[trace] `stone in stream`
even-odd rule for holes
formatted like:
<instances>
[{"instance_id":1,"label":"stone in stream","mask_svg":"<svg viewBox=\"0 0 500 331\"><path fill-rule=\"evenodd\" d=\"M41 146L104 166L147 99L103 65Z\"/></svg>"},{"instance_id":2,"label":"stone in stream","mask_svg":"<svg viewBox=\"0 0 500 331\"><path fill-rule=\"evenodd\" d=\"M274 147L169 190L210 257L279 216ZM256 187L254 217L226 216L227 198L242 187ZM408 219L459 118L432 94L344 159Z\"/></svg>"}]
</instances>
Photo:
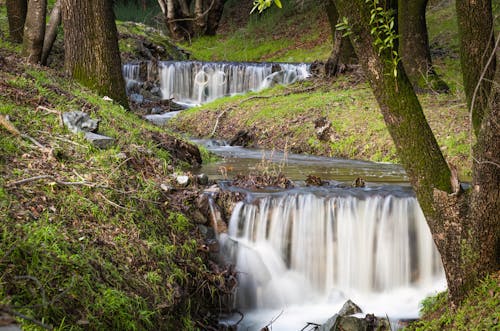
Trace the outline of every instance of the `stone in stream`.
<instances>
[{"instance_id":1,"label":"stone in stream","mask_svg":"<svg viewBox=\"0 0 500 331\"><path fill-rule=\"evenodd\" d=\"M352 316L340 316L339 314L335 314L322 325L319 327L318 331L367 331L371 330L382 331L391 331L390 322L385 318L380 318L375 316L371 314L367 314L364 318L360 318Z\"/></svg>"},{"instance_id":2,"label":"stone in stream","mask_svg":"<svg viewBox=\"0 0 500 331\"><path fill-rule=\"evenodd\" d=\"M346 301L346 302L338 313L338 315L343 316L353 315L358 313L362 313L362 311L360 307L350 300Z\"/></svg>"}]
</instances>

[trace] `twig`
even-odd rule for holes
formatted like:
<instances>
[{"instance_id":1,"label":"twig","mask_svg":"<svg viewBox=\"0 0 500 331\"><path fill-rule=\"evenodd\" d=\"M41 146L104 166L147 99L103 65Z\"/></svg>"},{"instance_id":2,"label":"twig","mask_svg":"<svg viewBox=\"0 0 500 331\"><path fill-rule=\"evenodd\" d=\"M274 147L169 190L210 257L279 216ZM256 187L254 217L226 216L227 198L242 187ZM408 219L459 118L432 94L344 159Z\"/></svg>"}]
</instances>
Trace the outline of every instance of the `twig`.
<instances>
[{"instance_id":1,"label":"twig","mask_svg":"<svg viewBox=\"0 0 500 331\"><path fill-rule=\"evenodd\" d=\"M61 181L55 178L54 176L50 175L38 175L40 176L36 176L9 183L8 183L4 186L9 187L11 187L20 185L34 181L36 181L44 179L50 179L60 185L82 185L92 187L97 186L95 185L97 184L84 181L80 182L71 182Z\"/></svg>"},{"instance_id":2,"label":"twig","mask_svg":"<svg viewBox=\"0 0 500 331\"><path fill-rule=\"evenodd\" d=\"M216 120L214 127L210 136L213 137L215 133L219 123L220 118L228 111L232 110L232 107L224 109L217 117Z\"/></svg>"},{"instance_id":3,"label":"twig","mask_svg":"<svg viewBox=\"0 0 500 331\"><path fill-rule=\"evenodd\" d=\"M30 280L34 282L37 286L39 291L40 291L42 298L42 305L45 309L47 307L47 303L44 289L42 285L38 279L36 277L28 275L24 275L22 276L15 276L14 279L17 280Z\"/></svg>"},{"instance_id":4,"label":"twig","mask_svg":"<svg viewBox=\"0 0 500 331\"><path fill-rule=\"evenodd\" d=\"M13 310L10 308L6 306L0 306L0 311L4 311L5 312L26 320L35 324L47 330L53 330L53 328L51 325L45 324L42 322L30 317Z\"/></svg>"},{"instance_id":5,"label":"twig","mask_svg":"<svg viewBox=\"0 0 500 331\"><path fill-rule=\"evenodd\" d=\"M62 112L57 110L50 109L46 107L42 106L38 106L35 110L35 112L39 110L43 110L47 112L57 114L60 122L60 125L63 126L64 124L62 116Z\"/></svg>"},{"instance_id":6,"label":"twig","mask_svg":"<svg viewBox=\"0 0 500 331\"><path fill-rule=\"evenodd\" d=\"M284 310L283 310L275 317L263 328L261 329L264 330L269 330L269 327L272 326L273 323L283 314Z\"/></svg>"},{"instance_id":7,"label":"twig","mask_svg":"<svg viewBox=\"0 0 500 331\"><path fill-rule=\"evenodd\" d=\"M99 192L99 193L96 194L101 197L108 203L117 208L126 210L135 212L135 210L130 208L124 207L120 205L119 205L112 201L106 198L103 194Z\"/></svg>"}]
</instances>

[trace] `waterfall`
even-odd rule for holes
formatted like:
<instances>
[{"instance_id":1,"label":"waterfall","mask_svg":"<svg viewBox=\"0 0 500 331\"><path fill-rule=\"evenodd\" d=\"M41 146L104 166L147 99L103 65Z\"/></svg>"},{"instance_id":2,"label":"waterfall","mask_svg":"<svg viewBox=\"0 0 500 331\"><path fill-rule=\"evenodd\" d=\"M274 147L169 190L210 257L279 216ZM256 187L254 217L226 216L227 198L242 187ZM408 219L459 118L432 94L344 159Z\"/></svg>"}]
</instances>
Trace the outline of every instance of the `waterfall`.
<instances>
[{"instance_id":1,"label":"waterfall","mask_svg":"<svg viewBox=\"0 0 500 331\"><path fill-rule=\"evenodd\" d=\"M309 76L309 65L305 64L252 63L238 63L183 61L168 61L160 63L159 70L162 93L164 99L173 98L176 102L188 104L200 104L211 101L221 97L253 91L257 91L275 84L289 84L299 80L303 80Z\"/></svg>"},{"instance_id":2,"label":"waterfall","mask_svg":"<svg viewBox=\"0 0 500 331\"><path fill-rule=\"evenodd\" d=\"M227 262L235 264L240 276L235 305L240 309L280 309L286 306L301 304L318 297L350 296L355 293L366 295L375 295L400 289L432 287L436 279L443 277L442 266L424 217L416 199L411 193L398 194L362 191L352 194L333 189L326 194L316 194L312 192L298 192L249 196L248 200L237 204L231 217L227 236L221 239L224 257Z\"/></svg>"}]
</instances>

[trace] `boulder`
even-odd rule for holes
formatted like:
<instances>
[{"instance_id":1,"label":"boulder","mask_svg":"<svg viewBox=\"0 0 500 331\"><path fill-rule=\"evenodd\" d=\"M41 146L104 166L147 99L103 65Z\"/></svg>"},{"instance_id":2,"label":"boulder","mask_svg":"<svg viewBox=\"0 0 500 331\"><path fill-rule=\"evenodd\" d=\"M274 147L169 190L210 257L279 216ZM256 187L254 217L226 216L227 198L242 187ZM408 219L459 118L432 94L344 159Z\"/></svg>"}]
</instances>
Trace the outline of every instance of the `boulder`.
<instances>
[{"instance_id":1,"label":"boulder","mask_svg":"<svg viewBox=\"0 0 500 331\"><path fill-rule=\"evenodd\" d=\"M347 300L341 309L338 313L338 315L342 316L346 316L353 315L358 313L362 313L362 311L360 307L350 300Z\"/></svg>"},{"instance_id":2,"label":"boulder","mask_svg":"<svg viewBox=\"0 0 500 331\"><path fill-rule=\"evenodd\" d=\"M85 135L85 139L91 143L94 146L101 149L105 149L108 148L114 144L115 139L114 139L110 137L90 132L86 132Z\"/></svg>"},{"instance_id":3,"label":"boulder","mask_svg":"<svg viewBox=\"0 0 500 331\"><path fill-rule=\"evenodd\" d=\"M136 93L131 93L129 97L130 101L137 104L141 104L144 100L144 99L143 95Z\"/></svg>"},{"instance_id":4,"label":"boulder","mask_svg":"<svg viewBox=\"0 0 500 331\"><path fill-rule=\"evenodd\" d=\"M190 180L189 176L183 175L179 175L181 176L177 176L176 179L177 184L184 187L189 185L190 181Z\"/></svg>"},{"instance_id":5,"label":"boulder","mask_svg":"<svg viewBox=\"0 0 500 331\"><path fill-rule=\"evenodd\" d=\"M63 122L66 127L72 132L76 134L80 132L97 132L99 123L99 120L91 119L87 113L80 111L74 111L70 112L66 112L62 114Z\"/></svg>"}]
</instances>

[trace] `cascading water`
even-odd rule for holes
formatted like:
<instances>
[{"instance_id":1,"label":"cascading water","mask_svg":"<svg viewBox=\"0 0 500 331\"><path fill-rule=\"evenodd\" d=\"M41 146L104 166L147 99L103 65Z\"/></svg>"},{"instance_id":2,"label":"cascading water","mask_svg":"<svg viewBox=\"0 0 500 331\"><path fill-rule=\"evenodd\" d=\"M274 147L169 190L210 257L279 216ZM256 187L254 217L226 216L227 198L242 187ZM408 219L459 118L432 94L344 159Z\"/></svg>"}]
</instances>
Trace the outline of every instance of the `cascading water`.
<instances>
[{"instance_id":1,"label":"cascading water","mask_svg":"<svg viewBox=\"0 0 500 331\"><path fill-rule=\"evenodd\" d=\"M305 64L265 63L238 63L183 61L179 62L167 61L160 63L159 69L161 86L163 98L168 99L172 98L177 102L185 104L201 104L222 97L252 91L257 91L275 84L290 84L298 80L306 79L309 75L309 65Z\"/></svg>"},{"instance_id":2,"label":"cascading water","mask_svg":"<svg viewBox=\"0 0 500 331\"><path fill-rule=\"evenodd\" d=\"M368 312L395 318L416 316L419 302L430 291L436 288L437 281L442 288L443 276L439 255L434 245L424 217L416 199L409 190L399 188L395 191L374 189L336 189L272 194L250 194L248 200L237 204L232 215L227 236L220 237L226 262L235 264L239 275L239 285L235 298L235 306L248 313L245 326L251 330L263 327L272 316L262 317L258 312L281 310L293 312L273 324L273 330L298 330L305 325L305 320L321 323L336 312L342 303L349 297ZM301 326L294 311L300 311L304 319ZM315 308L307 314L307 304ZM298 325L286 324L295 321ZM318 312L324 310L324 315Z\"/></svg>"}]
</instances>

